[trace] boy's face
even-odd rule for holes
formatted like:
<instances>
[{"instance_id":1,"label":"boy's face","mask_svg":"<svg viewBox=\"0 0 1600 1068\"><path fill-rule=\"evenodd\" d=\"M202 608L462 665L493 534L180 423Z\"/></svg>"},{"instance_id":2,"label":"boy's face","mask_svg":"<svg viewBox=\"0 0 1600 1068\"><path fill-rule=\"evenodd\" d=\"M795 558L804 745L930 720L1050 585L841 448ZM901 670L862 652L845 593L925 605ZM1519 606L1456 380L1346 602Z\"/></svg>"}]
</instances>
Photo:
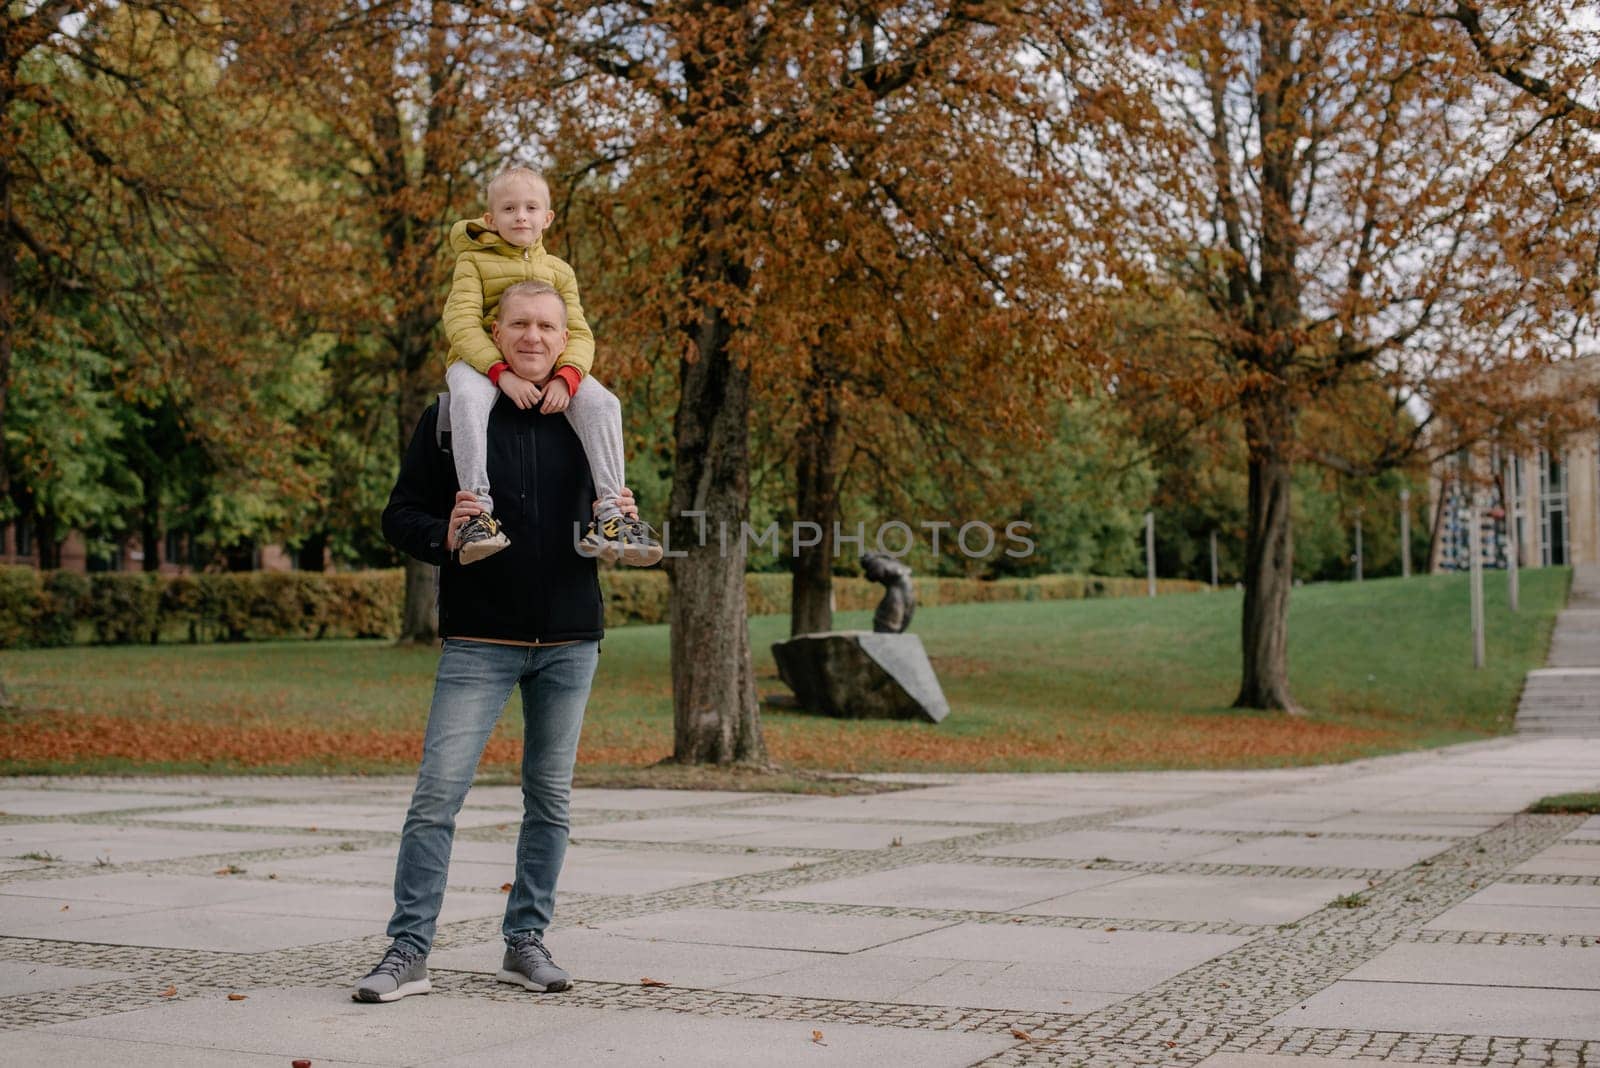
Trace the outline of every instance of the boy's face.
<instances>
[{"instance_id":1,"label":"boy's face","mask_svg":"<svg viewBox=\"0 0 1600 1068\"><path fill-rule=\"evenodd\" d=\"M484 217L484 224L497 233L503 240L516 247L529 247L536 243L553 220L554 214L549 205L549 192L542 183L522 176L513 176L495 185L490 196L489 210Z\"/></svg>"}]
</instances>

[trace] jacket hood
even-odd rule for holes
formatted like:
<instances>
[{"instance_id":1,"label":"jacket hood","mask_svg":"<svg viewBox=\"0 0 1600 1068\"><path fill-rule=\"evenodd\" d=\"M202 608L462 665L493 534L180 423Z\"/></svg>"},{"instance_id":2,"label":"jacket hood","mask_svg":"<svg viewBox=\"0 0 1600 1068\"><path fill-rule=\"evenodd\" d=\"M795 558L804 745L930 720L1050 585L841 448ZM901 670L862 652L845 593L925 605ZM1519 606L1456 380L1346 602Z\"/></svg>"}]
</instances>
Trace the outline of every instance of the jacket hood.
<instances>
[{"instance_id":1,"label":"jacket hood","mask_svg":"<svg viewBox=\"0 0 1600 1068\"><path fill-rule=\"evenodd\" d=\"M459 220L450 228L449 241L452 253L458 255L470 251L493 251L508 255L520 255L524 249L508 243L493 230L485 225L481 218ZM529 248L534 252L543 254L542 236Z\"/></svg>"}]
</instances>

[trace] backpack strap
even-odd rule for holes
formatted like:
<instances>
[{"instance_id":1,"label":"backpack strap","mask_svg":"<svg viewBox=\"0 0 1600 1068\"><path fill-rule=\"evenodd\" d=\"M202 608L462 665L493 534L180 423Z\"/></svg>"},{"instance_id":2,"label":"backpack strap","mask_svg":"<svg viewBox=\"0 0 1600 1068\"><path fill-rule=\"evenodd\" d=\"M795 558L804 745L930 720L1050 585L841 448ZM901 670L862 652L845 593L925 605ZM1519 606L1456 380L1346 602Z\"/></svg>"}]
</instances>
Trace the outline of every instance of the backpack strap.
<instances>
[{"instance_id":1,"label":"backpack strap","mask_svg":"<svg viewBox=\"0 0 1600 1068\"><path fill-rule=\"evenodd\" d=\"M438 412L435 429L436 443L441 450L447 452L452 451L449 438L451 429L450 420L450 392L443 392L438 395Z\"/></svg>"}]
</instances>

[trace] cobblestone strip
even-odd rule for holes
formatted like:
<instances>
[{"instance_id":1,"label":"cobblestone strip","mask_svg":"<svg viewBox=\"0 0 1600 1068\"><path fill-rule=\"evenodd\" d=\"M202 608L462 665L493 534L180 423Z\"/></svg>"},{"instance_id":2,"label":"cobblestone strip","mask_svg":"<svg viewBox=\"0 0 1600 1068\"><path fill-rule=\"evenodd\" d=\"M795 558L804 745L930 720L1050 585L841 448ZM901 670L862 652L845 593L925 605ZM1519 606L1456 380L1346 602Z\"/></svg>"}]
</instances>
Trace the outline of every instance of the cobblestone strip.
<instances>
[{"instance_id":1,"label":"cobblestone strip","mask_svg":"<svg viewBox=\"0 0 1600 1068\"><path fill-rule=\"evenodd\" d=\"M1539 947L1587 948L1600 945L1600 935L1550 934L1469 931L1456 931L1435 929L1416 931L1395 941L1431 944L1469 944Z\"/></svg>"},{"instance_id":2,"label":"cobblestone strip","mask_svg":"<svg viewBox=\"0 0 1600 1068\"><path fill-rule=\"evenodd\" d=\"M1586 1068L1600 1064L1600 1042L1426 1033L1376 1032L1355 1030L1298 1028L1294 1029L1268 1029L1246 1042L1234 1041L1223 1044L1223 1051L1289 1056L1298 1055L1375 1059L1406 1063L1444 1063L1467 1066L1515 1065L1536 1065L1554 1068Z\"/></svg>"},{"instance_id":3,"label":"cobblestone strip","mask_svg":"<svg viewBox=\"0 0 1600 1068\"><path fill-rule=\"evenodd\" d=\"M166 1002L193 1000L209 997L225 997L227 990L193 983L171 983L161 987L150 979L142 977L0 998L0 1031L16 1030L95 1018L109 1014L146 1008ZM171 995L163 995L162 990L175 988Z\"/></svg>"},{"instance_id":4,"label":"cobblestone strip","mask_svg":"<svg viewBox=\"0 0 1600 1068\"><path fill-rule=\"evenodd\" d=\"M1009 1035L1013 1029L1024 1031L1041 1040L1060 1033L1072 1024L1075 1018L1064 1014L931 1006L675 988L581 981L559 997L561 1007L612 1009L639 1009L709 1016L883 1026L926 1030ZM528 998L527 992L495 981L481 973L441 971L434 973L435 992L468 994L475 999L521 1002Z\"/></svg>"},{"instance_id":5,"label":"cobblestone strip","mask_svg":"<svg viewBox=\"0 0 1600 1068\"><path fill-rule=\"evenodd\" d=\"M1600 876L1577 875L1541 874L1524 873L1526 874L1510 874L1498 881L1509 884L1536 885L1571 885L1600 886Z\"/></svg>"},{"instance_id":6,"label":"cobblestone strip","mask_svg":"<svg viewBox=\"0 0 1600 1068\"><path fill-rule=\"evenodd\" d=\"M1423 864L1395 873L1360 896L1355 908L1327 907L1296 924L1284 925L1250 943L1192 969L1159 986L1089 1015L1050 1043L1017 1048L984 1063L998 1065L1150 1065L1195 1063L1220 1049L1227 1039L1251 1028L1266 1029L1267 1021L1333 982L1565 834L1581 817L1520 815Z\"/></svg>"}]
</instances>

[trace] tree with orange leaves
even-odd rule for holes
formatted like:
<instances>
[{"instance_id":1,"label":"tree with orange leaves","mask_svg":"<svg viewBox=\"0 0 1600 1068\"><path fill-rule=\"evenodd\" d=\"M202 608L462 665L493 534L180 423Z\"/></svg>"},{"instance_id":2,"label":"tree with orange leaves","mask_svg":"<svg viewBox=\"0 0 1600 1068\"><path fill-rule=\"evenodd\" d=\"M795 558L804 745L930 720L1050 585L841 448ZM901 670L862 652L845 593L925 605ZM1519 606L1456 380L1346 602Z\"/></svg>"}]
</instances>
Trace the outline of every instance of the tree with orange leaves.
<instances>
[{"instance_id":1,"label":"tree with orange leaves","mask_svg":"<svg viewBox=\"0 0 1600 1068\"><path fill-rule=\"evenodd\" d=\"M263 235L266 256L281 268L281 283L315 322L339 334L341 357L331 370L347 387L340 394L368 426L396 426L395 455L400 456L422 411L443 385L443 347L436 327L448 277L447 234L453 219L481 211L482 184L506 154L506 129L517 120L518 104L502 91L508 80L506 33L499 17L440 0L306 5L290 0L220 4L214 31L236 57L233 78L276 106L273 125L293 135L282 145L287 172L300 188L287 197L296 213L276 232ZM402 640L429 642L436 636L433 569L407 557Z\"/></svg>"},{"instance_id":2,"label":"tree with orange leaves","mask_svg":"<svg viewBox=\"0 0 1600 1068\"><path fill-rule=\"evenodd\" d=\"M1052 189L1060 174L1049 152L1049 87L1037 65L1068 5L974 4L613 3L536 5L514 16L534 48L527 93L548 104L550 141L583 181L576 195L595 231L614 235L600 346L675 363L678 387L671 496L672 546L687 554L669 562L675 721L674 759L688 763L764 762L746 622L742 525L749 521L750 419L792 399L808 518L827 518L841 434L875 424L848 416L852 406L882 404L925 420L935 441L939 426L988 424L997 435L1029 429L1035 390L1053 388L1073 362L1068 340L1085 320L1067 313L1069 236ZM814 605L825 599L826 555L805 561L796 592ZM954 454L932 454L932 467L959 462Z\"/></svg>"},{"instance_id":3,"label":"tree with orange leaves","mask_svg":"<svg viewBox=\"0 0 1600 1068\"><path fill-rule=\"evenodd\" d=\"M1072 42L1077 64L1062 68L1065 110L1073 134L1056 147L1083 160L1080 209L1101 222L1103 270L1126 285L1201 303L1183 330L1206 355L1179 369L1136 356L1115 368L1127 381L1171 390L1180 404L1206 417L1230 411L1244 424L1249 482L1242 676L1236 706L1294 711L1287 660L1287 614L1292 572L1290 473L1303 452L1300 417L1310 404L1357 378L1382 386L1392 401L1385 438L1401 450L1429 427L1448 427L1456 442L1481 437L1540 404L1527 389L1537 368L1589 329L1593 307L1580 279L1592 275L1592 222L1562 213L1563 185L1593 185L1592 146L1575 144L1541 108L1509 88L1454 12L1473 5L1146 4L1109 2ZM1564 4L1538 3L1505 7L1501 25L1546 26ZM1574 54L1552 51L1541 58L1562 64L1550 84L1572 86Z\"/></svg>"}]
</instances>

